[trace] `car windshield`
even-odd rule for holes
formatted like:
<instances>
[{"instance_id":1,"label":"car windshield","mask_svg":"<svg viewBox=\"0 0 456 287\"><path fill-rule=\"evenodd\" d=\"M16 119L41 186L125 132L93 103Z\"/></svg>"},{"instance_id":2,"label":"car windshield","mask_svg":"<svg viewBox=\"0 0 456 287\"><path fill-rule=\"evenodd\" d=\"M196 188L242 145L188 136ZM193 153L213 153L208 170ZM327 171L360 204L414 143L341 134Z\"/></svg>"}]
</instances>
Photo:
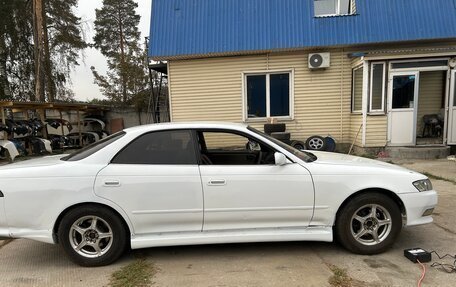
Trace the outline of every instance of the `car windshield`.
<instances>
[{"instance_id":1,"label":"car windshield","mask_svg":"<svg viewBox=\"0 0 456 287\"><path fill-rule=\"evenodd\" d=\"M302 160L306 162L312 162L316 160L318 158L312 153L308 152L299 150L276 139L267 134L264 133L250 126L247 126L249 130L258 134L263 137L264 137L278 145Z\"/></svg>"},{"instance_id":2,"label":"car windshield","mask_svg":"<svg viewBox=\"0 0 456 287\"><path fill-rule=\"evenodd\" d=\"M125 135L125 131L120 131L105 138L91 144L75 152L70 154L67 156L61 158L61 160L68 161L77 161L85 158L91 155Z\"/></svg>"}]
</instances>

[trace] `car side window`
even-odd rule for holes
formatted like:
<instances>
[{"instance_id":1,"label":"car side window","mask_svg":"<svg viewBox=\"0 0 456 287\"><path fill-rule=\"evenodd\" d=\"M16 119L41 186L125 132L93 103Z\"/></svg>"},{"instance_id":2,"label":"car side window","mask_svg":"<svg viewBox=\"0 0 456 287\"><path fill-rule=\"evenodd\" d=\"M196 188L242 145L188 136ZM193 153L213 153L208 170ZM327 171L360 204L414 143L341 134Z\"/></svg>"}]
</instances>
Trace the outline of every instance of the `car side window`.
<instances>
[{"instance_id":1,"label":"car side window","mask_svg":"<svg viewBox=\"0 0 456 287\"><path fill-rule=\"evenodd\" d=\"M115 164L188 164L197 164L197 159L191 131L187 130L172 130L170 131L160 131L144 134L130 142L127 146L116 155L111 162Z\"/></svg>"},{"instance_id":2,"label":"car side window","mask_svg":"<svg viewBox=\"0 0 456 287\"><path fill-rule=\"evenodd\" d=\"M249 165L270 164L274 164L274 150L252 138L236 133L225 131L198 131L198 136L199 148L201 156L201 163L204 165Z\"/></svg>"}]
</instances>

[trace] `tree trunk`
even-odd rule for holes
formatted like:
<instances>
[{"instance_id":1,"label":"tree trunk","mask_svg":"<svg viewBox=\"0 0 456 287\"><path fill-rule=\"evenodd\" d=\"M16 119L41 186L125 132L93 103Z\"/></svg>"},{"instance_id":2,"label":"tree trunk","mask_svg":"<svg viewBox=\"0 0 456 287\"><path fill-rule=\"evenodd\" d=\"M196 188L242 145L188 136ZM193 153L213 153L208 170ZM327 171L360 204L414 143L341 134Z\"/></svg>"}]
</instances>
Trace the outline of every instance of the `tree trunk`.
<instances>
[{"instance_id":1,"label":"tree trunk","mask_svg":"<svg viewBox=\"0 0 456 287\"><path fill-rule=\"evenodd\" d=\"M0 99L10 99L11 97L11 92L7 75L7 55L6 51L4 35L0 35Z\"/></svg>"},{"instance_id":2,"label":"tree trunk","mask_svg":"<svg viewBox=\"0 0 456 287\"><path fill-rule=\"evenodd\" d=\"M49 44L47 24L46 7L47 6L43 5L42 10L42 22L43 34L44 62L45 80L48 98L48 102L54 102L56 94L54 78L52 74L52 66L51 62Z\"/></svg>"},{"instance_id":3,"label":"tree trunk","mask_svg":"<svg viewBox=\"0 0 456 287\"><path fill-rule=\"evenodd\" d=\"M120 57L120 69L122 84L122 91L123 103L126 104L127 100L127 82L125 72L126 67L125 64L125 54L124 39L123 26L122 19L122 15L120 15L120 8L119 10L119 17L120 47L121 52Z\"/></svg>"},{"instance_id":4,"label":"tree trunk","mask_svg":"<svg viewBox=\"0 0 456 287\"><path fill-rule=\"evenodd\" d=\"M43 29L42 8L43 10L42 1L44 0L33 0L33 15L34 37L34 43L35 77L35 95L30 99L33 100L45 101L44 87L43 83L44 81L42 64L43 56L43 34L42 27Z\"/></svg>"}]
</instances>

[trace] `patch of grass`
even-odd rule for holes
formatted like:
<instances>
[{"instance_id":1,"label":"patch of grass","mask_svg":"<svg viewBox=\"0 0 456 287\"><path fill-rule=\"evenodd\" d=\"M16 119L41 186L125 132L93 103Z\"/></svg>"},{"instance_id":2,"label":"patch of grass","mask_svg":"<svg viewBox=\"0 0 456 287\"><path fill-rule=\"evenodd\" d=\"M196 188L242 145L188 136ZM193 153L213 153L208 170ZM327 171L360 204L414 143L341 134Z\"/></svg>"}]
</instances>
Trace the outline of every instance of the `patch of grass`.
<instances>
[{"instance_id":1,"label":"patch of grass","mask_svg":"<svg viewBox=\"0 0 456 287\"><path fill-rule=\"evenodd\" d=\"M331 264L327 264L330 269L333 273L333 276L330 277L329 280L330 285L334 287L351 287L353 279L347 275L347 273L345 269L343 269Z\"/></svg>"},{"instance_id":2,"label":"patch of grass","mask_svg":"<svg viewBox=\"0 0 456 287\"><path fill-rule=\"evenodd\" d=\"M152 264L148 262L144 259L138 259L117 271L111 275L110 284L111 287L144 287L151 286L152 282L151 280L156 272Z\"/></svg>"},{"instance_id":3,"label":"patch of grass","mask_svg":"<svg viewBox=\"0 0 456 287\"><path fill-rule=\"evenodd\" d=\"M431 179L440 180L446 181L452 183L456 185L456 181L454 180L448 179L440 176L434 175L430 173L426 172L423 172L421 173Z\"/></svg>"}]
</instances>

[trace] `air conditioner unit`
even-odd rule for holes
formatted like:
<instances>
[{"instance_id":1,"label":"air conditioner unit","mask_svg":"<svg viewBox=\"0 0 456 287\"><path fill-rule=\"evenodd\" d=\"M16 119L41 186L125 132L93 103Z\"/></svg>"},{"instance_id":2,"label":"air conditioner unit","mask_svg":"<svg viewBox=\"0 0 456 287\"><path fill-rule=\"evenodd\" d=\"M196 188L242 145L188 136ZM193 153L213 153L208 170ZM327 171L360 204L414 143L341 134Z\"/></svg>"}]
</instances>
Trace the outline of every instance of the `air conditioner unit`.
<instances>
[{"instance_id":1,"label":"air conditioner unit","mask_svg":"<svg viewBox=\"0 0 456 287\"><path fill-rule=\"evenodd\" d=\"M309 69L317 69L326 68L330 67L330 53L328 52L324 53L313 53L309 54L308 59L308 65Z\"/></svg>"}]
</instances>

